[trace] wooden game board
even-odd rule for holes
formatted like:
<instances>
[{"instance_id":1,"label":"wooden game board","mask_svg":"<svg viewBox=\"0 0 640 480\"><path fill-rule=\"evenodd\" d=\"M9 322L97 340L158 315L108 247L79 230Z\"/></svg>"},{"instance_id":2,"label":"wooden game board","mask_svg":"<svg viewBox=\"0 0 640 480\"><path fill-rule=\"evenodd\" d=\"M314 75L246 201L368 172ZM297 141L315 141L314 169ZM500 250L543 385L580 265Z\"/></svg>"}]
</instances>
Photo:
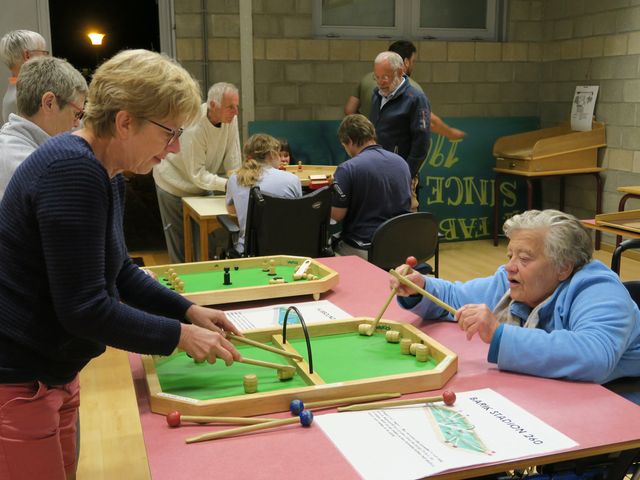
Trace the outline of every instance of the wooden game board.
<instances>
[{"instance_id":1,"label":"wooden game board","mask_svg":"<svg viewBox=\"0 0 640 480\"><path fill-rule=\"evenodd\" d=\"M620 212L601 214L595 216L595 221L596 225L602 225L629 231L640 233L640 210L628 210Z\"/></svg>"},{"instance_id":2,"label":"wooden game board","mask_svg":"<svg viewBox=\"0 0 640 480\"><path fill-rule=\"evenodd\" d=\"M337 167L333 165L287 165L285 170L296 175L300 180L302 186L310 188L318 188L322 186L327 185L333 182L333 176Z\"/></svg>"},{"instance_id":3,"label":"wooden game board","mask_svg":"<svg viewBox=\"0 0 640 480\"><path fill-rule=\"evenodd\" d=\"M167 270L171 267L184 282L184 296L198 305L210 305L312 294L315 300L320 299L320 294L338 285L339 277L336 272L315 260L304 257L278 255L274 256L255 257L157 266L147 268L155 273L159 281L170 287L167 277ZM293 273L306 259L312 262L307 272L319 277L314 280L293 280ZM263 270L263 265L273 260L277 276L282 277L286 283L280 284L270 284L269 280L273 277ZM229 268L232 285L224 285L224 267Z\"/></svg>"},{"instance_id":4,"label":"wooden game board","mask_svg":"<svg viewBox=\"0 0 640 480\"><path fill-rule=\"evenodd\" d=\"M274 370L237 363L227 368L222 361L212 365L204 363L196 364L183 353L175 353L169 357L142 356L150 397L151 411L164 414L176 409L183 414L237 416L254 415L288 410L290 401L297 398L307 402L378 393L408 393L442 388L457 371L457 355L412 325L383 319L372 337L358 335L358 324L374 322L371 317L351 318L308 325L311 340L314 372L310 373L307 353L301 325L287 326L287 345L283 344L281 328L266 328L245 333L249 338L302 355L305 359L297 361L250 346L236 344L243 356L296 366L296 374L292 380L279 381ZM391 329L400 331L402 337L429 346L429 358L428 362L419 362L414 356L401 354L399 344L386 342L385 332ZM258 393L244 394L242 377L249 372L258 375Z\"/></svg>"}]
</instances>

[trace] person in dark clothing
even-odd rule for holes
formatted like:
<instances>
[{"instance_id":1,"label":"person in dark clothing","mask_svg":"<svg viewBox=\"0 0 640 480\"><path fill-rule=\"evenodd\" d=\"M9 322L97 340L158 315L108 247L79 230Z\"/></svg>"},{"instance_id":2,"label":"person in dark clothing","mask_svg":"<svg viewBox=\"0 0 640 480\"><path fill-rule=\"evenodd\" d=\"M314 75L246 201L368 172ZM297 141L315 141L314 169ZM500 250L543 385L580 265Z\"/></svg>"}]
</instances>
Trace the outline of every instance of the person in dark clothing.
<instances>
[{"instance_id":1,"label":"person in dark clothing","mask_svg":"<svg viewBox=\"0 0 640 480\"><path fill-rule=\"evenodd\" d=\"M345 116L338 130L339 140L351 158L337 167L333 180L340 188L343 194L334 196L331 215L333 220L342 221L342 230L335 250L338 255L356 255L368 260L368 251L362 245L370 243L376 229L387 220L401 214L408 213L410 205L410 185L411 179L407 163L398 155L387 151L376 143L375 129L367 118L359 114Z\"/></svg>"},{"instance_id":2,"label":"person in dark clothing","mask_svg":"<svg viewBox=\"0 0 640 480\"><path fill-rule=\"evenodd\" d=\"M407 76L403 74L404 68L403 60L397 53L386 51L381 53L375 58L374 69L374 75L377 85L373 95L372 108L369 117L375 128L379 144L385 149L391 152L396 153L406 160L409 166L412 178L412 210L417 210L418 203L415 194L418 182L418 171L428 152L430 140L430 109L429 102L425 94L411 86Z\"/></svg>"},{"instance_id":3,"label":"person in dark clothing","mask_svg":"<svg viewBox=\"0 0 640 480\"><path fill-rule=\"evenodd\" d=\"M144 50L122 51L97 69L89 88L84 127L73 133L61 134L47 141L25 160L13 175L0 205L0 463L0 478L29 478L66 479L75 477L75 429L79 399L78 372L93 358L101 354L107 345L137 353L169 355L177 346L198 361L214 362L218 356L229 365L241 355L224 336L224 331L239 333L221 311L197 306L145 275L129 258L123 234L124 182L122 171L145 174L169 152L179 152L182 125L191 123L199 114L200 96L198 84L184 69L166 56Z\"/></svg>"}]
</instances>

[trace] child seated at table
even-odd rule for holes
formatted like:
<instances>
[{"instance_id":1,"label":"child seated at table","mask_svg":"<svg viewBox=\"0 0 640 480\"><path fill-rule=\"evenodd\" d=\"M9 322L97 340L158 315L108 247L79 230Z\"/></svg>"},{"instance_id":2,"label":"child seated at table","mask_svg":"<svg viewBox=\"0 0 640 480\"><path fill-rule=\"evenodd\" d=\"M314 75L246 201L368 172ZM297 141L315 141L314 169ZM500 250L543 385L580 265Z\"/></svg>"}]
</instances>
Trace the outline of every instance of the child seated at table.
<instances>
[{"instance_id":1,"label":"child seated at table","mask_svg":"<svg viewBox=\"0 0 640 480\"><path fill-rule=\"evenodd\" d=\"M278 140L280 144L279 154L280 160L280 168L283 168L290 164L294 164L295 162L291 148L290 144L287 140L283 138L279 138Z\"/></svg>"},{"instance_id":2,"label":"child seated at table","mask_svg":"<svg viewBox=\"0 0 640 480\"><path fill-rule=\"evenodd\" d=\"M244 238L250 189L257 185L263 193L284 198L298 198L302 196L301 184L297 176L289 172L279 170L280 160L280 142L275 138L266 134L254 134L243 145L244 160L239 170L230 177L227 184L226 201L228 213L237 215L239 230L238 238L234 240L234 248L241 255L244 251Z\"/></svg>"}]
</instances>

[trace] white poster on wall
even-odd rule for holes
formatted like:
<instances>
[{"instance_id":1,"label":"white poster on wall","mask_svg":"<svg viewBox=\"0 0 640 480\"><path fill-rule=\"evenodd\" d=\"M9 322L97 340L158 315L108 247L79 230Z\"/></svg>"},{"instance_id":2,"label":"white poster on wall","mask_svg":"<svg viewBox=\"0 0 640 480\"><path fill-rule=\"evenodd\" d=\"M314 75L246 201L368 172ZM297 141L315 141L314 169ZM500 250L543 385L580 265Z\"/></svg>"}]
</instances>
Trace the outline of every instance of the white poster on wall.
<instances>
[{"instance_id":1,"label":"white poster on wall","mask_svg":"<svg viewBox=\"0 0 640 480\"><path fill-rule=\"evenodd\" d=\"M592 122L599 86L577 86L575 92L572 105L571 120L571 129L578 131L588 131L592 129Z\"/></svg>"}]
</instances>

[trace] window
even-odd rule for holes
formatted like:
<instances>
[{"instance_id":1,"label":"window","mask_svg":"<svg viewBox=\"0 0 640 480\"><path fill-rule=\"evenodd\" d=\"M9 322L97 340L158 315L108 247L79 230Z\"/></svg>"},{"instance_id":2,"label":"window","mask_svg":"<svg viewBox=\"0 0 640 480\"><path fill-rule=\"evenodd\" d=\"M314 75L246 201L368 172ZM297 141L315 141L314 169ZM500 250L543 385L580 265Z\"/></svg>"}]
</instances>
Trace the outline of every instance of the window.
<instances>
[{"instance_id":1,"label":"window","mask_svg":"<svg viewBox=\"0 0 640 480\"><path fill-rule=\"evenodd\" d=\"M320 36L354 38L382 38L401 37L417 39L458 40L498 40L501 36L500 29L504 0L325 0L314 2L313 20L315 34Z\"/></svg>"}]
</instances>

